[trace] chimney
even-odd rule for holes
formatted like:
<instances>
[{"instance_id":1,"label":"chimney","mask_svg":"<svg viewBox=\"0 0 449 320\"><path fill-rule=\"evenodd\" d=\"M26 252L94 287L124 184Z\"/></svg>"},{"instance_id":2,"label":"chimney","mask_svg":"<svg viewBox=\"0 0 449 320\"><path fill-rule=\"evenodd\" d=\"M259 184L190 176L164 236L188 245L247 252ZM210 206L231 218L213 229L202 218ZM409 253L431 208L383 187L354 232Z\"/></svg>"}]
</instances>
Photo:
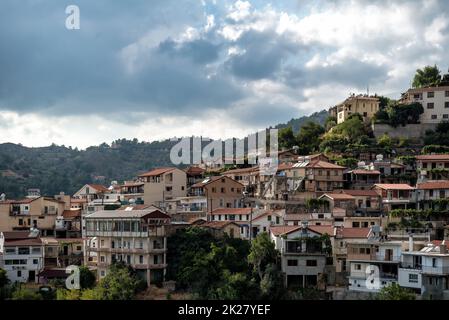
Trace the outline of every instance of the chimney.
<instances>
[{"instance_id":1,"label":"chimney","mask_svg":"<svg viewBox=\"0 0 449 320\"><path fill-rule=\"evenodd\" d=\"M414 244L413 235L411 234L409 234L409 246L408 250L409 252L414 251Z\"/></svg>"}]
</instances>

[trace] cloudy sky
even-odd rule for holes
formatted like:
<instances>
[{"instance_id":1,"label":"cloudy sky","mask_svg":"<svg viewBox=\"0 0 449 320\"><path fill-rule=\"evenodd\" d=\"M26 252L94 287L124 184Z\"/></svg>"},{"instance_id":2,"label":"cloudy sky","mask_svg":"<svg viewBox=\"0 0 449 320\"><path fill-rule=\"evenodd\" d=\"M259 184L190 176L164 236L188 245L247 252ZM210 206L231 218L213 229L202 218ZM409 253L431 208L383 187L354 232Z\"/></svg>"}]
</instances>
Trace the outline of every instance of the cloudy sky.
<instances>
[{"instance_id":1,"label":"cloudy sky","mask_svg":"<svg viewBox=\"0 0 449 320\"><path fill-rule=\"evenodd\" d=\"M392 1L368 0L289 1L151 0L122 1L118 0L0 0L0 142L14 142L29 146L42 146L54 143L82 147L112 141L118 138L135 138L150 141L177 136L201 135L215 138L242 137L249 132L321 110L337 103L351 93L365 93L368 85L371 92L396 97L407 88L416 68L435 63L445 72L449 66L449 7L446 1ZM66 30L66 7L73 4L80 8L80 30Z\"/></svg>"}]
</instances>

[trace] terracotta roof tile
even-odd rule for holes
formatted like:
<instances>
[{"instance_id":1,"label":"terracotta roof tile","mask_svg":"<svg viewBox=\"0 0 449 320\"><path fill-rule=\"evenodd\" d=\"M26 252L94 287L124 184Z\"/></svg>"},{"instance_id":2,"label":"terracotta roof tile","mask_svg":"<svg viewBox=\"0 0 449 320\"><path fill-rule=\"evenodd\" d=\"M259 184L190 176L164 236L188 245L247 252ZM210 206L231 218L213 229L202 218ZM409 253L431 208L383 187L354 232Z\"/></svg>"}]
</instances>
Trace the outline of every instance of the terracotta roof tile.
<instances>
[{"instance_id":1,"label":"terracotta roof tile","mask_svg":"<svg viewBox=\"0 0 449 320\"><path fill-rule=\"evenodd\" d=\"M407 184L375 184L374 187L378 187L382 189L389 190L412 190L416 189Z\"/></svg>"},{"instance_id":2,"label":"terracotta roof tile","mask_svg":"<svg viewBox=\"0 0 449 320\"><path fill-rule=\"evenodd\" d=\"M378 195L375 190L343 190L342 192L346 194L347 194L351 195L355 197L360 196L372 196L377 197Z\"/></svg>"},{"instance_id":3,"label":"terracotta roof tile","mask_svg":"<svg viewBox=\"0 0 449 320\"><path fill-rule=\"evenodd\" d=\"M419 189L425 190L436 189L449 189L449 180L441 180L437 181L429 181L421 183L418 183L416 188Z\"/></svg>"},{"instance_id":4,"label":"terracotta roof tile","mask_svg":"<svg viewBox=\"0 0 449 320\"><path fill-rule=\"evenodd\" d=\"M250 214L251 212L251 208L220 208L213 210L211 214L213 215L222 214Z\"/></svg>"},{"instance_id":5,"label":"terracotta roof tile","mask_svg":"<svg viewBox=\"0 0 449 320\"><path fill-rule=\"evenodd\" d=\"M176 168L171 167L168 167L164 168L160 168L154 169L150 171L139 175L139 177L145 177L158 176L160 175L174 170Z\"/></svg>"},{"instance_id":6,"label":"terracotta roof tile","mask_svg":"<svg viewBox=\"0 0 449 320\"><path fill-rule=\"evenodd\" d=\"M449 161L449 154L436 154L434 155L420 155L416 156L416 160L427 161L425 160L430 161L434 160L435 161L439 160L444 161Z\"/></svg>"}]
</instances>

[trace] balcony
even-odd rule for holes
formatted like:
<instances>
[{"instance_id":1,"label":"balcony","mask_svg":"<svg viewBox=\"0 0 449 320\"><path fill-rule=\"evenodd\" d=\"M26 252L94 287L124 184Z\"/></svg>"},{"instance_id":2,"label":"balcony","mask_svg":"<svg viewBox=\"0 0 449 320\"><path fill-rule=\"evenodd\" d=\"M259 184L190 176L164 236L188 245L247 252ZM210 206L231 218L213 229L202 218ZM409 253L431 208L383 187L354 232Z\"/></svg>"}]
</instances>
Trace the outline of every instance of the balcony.
<instances>
[{"instance_id":1,"label":"balcony","mask_svg":"<svg viewBox=\"0 0 449 320\"><path fill-rule=\"evenodd\" d=\"M441 266L437 267L429 266L423 266L418 264L414 265L410 264L401 264L400 269L411 270L419 271L424 274L437 275L449 275L449 266Z\"/></svg>"},{"instance_id":2,"label":"balcony","mask_svg":"<svg viewBox=\"0 0 449 320\"><path fill-rule=\"evenodd\" d=\"M151 264L149 265L149 269L162 269L167 267L167 264L163 263L159 264Z\"/></svg>"},{"instance_id":3,"label":"balcony","mask_svg":"<svg viewBox=\"0 0 449 320\"><path fill-rule=\"evenodd\" d=\"M347 256L347 260L362 261L382 262L386 262L399 263L401 259L401 256L387 256L373 253L371 254L356 254L348 253Z\"/></svg>"}]
</instances>

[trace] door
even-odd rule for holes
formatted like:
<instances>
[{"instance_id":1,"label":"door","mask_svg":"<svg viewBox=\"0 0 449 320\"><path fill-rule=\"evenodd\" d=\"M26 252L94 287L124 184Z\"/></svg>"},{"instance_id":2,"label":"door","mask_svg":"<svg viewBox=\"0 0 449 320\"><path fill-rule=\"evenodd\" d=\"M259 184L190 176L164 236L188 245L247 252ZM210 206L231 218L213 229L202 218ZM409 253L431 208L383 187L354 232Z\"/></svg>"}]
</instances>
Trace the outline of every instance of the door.
<instances>
[{"instance_id":1,"label":"door","mask_svg":"<svg viewBox=\"0 0 449 320\"><path fill-rule=\"evenodd\" d=\"M28 281L31 282L35 282L35 271L29 271Z\"/></svg>"},{"instance_id":2,"label":"door","mask_svg":"<svg viewBox=\"0 0 449 320\"><path fill-rule=\"evenodd\" d=\"M68 255L68 246L64 246L63 249L63 251L64 255Z\"/></svg>"}]
</instances>

